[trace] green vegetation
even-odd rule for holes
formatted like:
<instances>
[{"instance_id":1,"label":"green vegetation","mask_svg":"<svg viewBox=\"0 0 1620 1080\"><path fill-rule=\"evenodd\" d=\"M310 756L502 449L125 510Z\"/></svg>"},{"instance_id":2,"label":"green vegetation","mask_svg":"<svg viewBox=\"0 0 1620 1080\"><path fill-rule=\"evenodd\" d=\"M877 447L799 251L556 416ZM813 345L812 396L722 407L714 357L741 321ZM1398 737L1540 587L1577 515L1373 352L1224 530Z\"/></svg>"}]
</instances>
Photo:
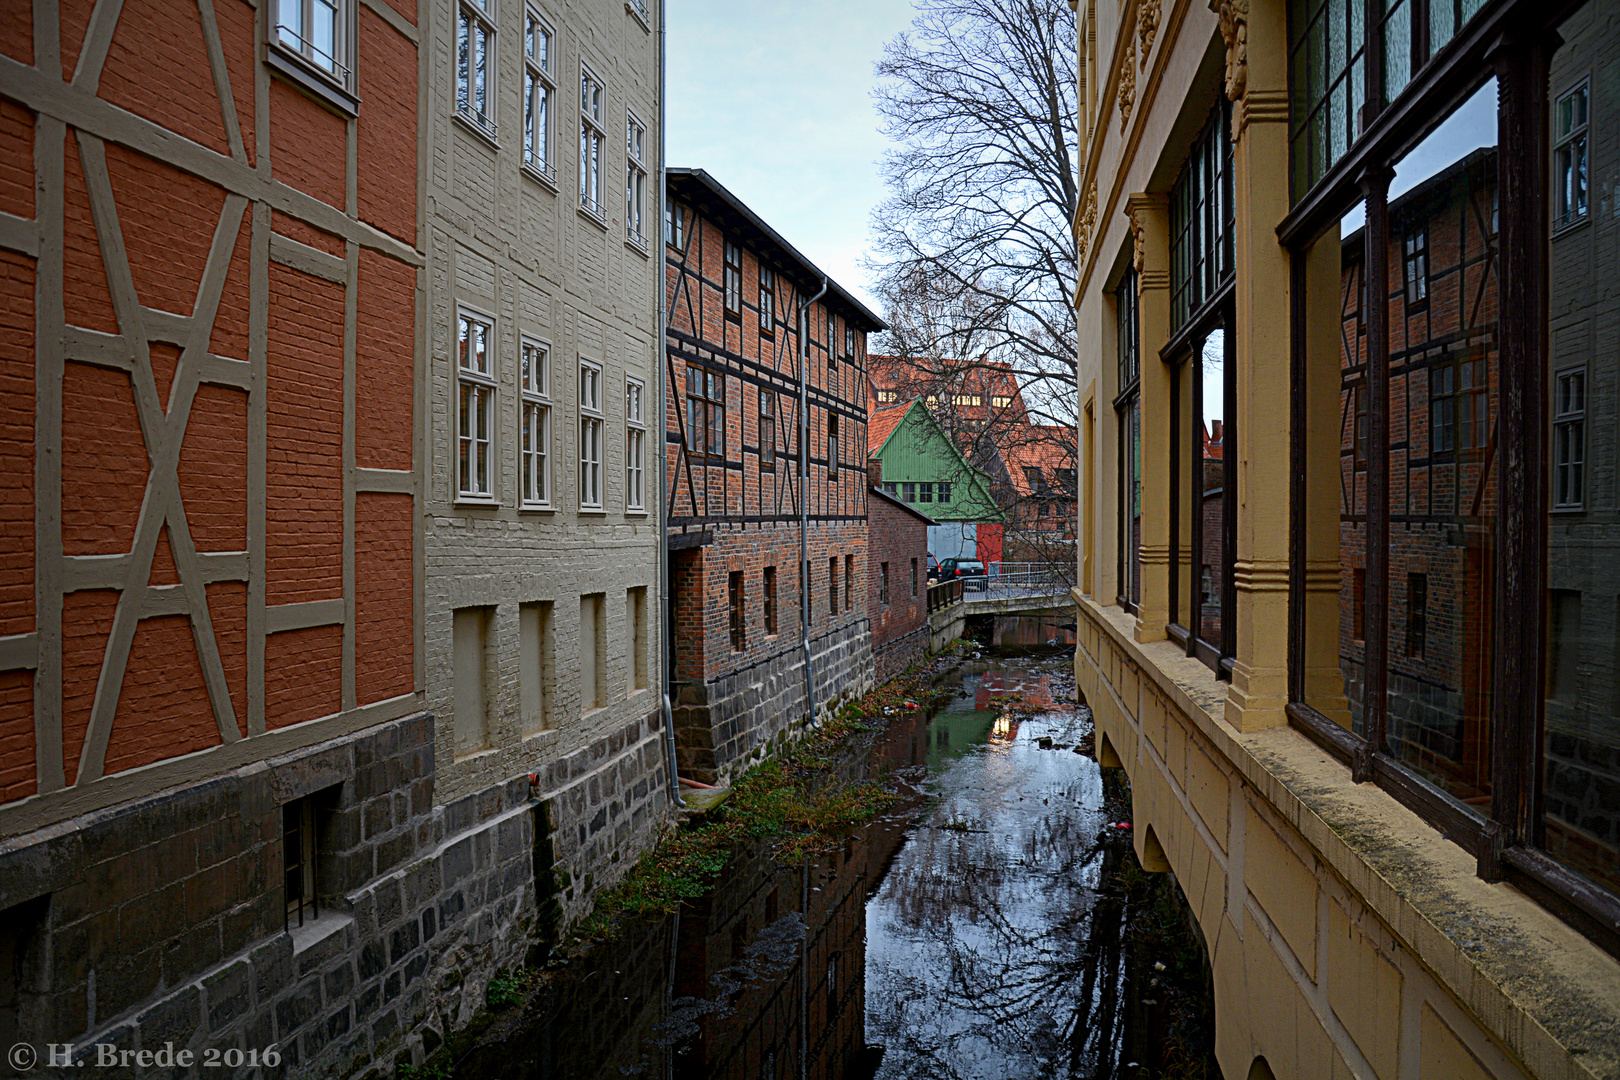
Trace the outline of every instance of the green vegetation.
<instances>
[{"instance_id":1,"label":"green vegetation","mask_svg":"<svg viewBox=\"0 0 1620 1080\"><path fill-rule=\"evenodd\" d=\"M572 944L615 936L625 918L675 911L683 901L699 897L713 885L739 843L770 840L775 859L791 865L831 852L896 798L884 780L850 775L858 763L858 740L881 730L895 717L929 707L933 702L932 677L957 661L951 655L965 643L958 642L930 662L912 667L858 700L844 704L823 724L742 775L733 785L731 796L710 817L672 832L639 860L617 887L598 898L592 913L572 934Z\"/></svg>"},{"instance_id":2,"label":"green vegetation","mask_svg":"<svg viewBox=\"0 0 1620 1080\"><path fill-rule=\"evenodd\" d=\"M499 972L491 981L486 990L486 1004L490 1010L501 1011L523 1003L538 980L538 973L526 968L519 968L512 972Z\"/></svg>"}]
</instances>

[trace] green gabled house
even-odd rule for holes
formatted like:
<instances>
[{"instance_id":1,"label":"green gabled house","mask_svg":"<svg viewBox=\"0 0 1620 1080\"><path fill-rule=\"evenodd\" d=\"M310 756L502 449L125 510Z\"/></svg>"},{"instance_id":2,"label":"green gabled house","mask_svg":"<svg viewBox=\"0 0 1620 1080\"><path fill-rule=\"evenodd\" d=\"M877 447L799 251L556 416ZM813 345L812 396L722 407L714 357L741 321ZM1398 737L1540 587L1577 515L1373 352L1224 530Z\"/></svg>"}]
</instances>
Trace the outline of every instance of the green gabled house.
<instances>
[{"instance_id":1,"label":"green gabled house","mask_svg":"<svg viewBox=\"0 0 1620 1080\"><path fill-rule=\"evenodd\" d=\"M881 483L883 491L940 523L929 527L929 553L940 560L954 556L978 557L988 562L1000 560L1003 514L991 495L989 478L965 459L919 398L870 412L868 422L868 461L877 464L875 482Z\"/></svg>"}]
</instances>

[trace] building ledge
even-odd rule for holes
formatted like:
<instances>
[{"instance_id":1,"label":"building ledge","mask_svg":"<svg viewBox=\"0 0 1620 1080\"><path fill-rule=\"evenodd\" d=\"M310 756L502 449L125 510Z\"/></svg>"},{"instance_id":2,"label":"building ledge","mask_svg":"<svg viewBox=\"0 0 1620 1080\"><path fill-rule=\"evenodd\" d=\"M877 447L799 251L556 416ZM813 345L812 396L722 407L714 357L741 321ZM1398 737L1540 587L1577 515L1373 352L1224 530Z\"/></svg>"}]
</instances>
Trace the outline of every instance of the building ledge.
<instances>
[{"instance_id":1,"label":"building ledge","mask_svg":"<svg viewBox=\"0 0 1620 1080\"><path fill-rule=\"evenodd\" d=\"M1116 607L1104 607L1075 590L1072 594L1077 611L1140 671L1269 806L1303 836L1318 857L1468 1011L1538 1077L1620 1077L1620 963L1526 894L1507 883L1487 883L1478 877L1476 858L1373 784L1353 784L1348 769L1295 729L1286 725L1242 734L1223 720L1227 686L1173 641L1135 642L1135 619ZM1090 659L1140 735L1141 703L1127 705L1106 678L1106 669L1087 649L1087 634L1081 629L1076 662Z\"/></svg>"}]
</instances>

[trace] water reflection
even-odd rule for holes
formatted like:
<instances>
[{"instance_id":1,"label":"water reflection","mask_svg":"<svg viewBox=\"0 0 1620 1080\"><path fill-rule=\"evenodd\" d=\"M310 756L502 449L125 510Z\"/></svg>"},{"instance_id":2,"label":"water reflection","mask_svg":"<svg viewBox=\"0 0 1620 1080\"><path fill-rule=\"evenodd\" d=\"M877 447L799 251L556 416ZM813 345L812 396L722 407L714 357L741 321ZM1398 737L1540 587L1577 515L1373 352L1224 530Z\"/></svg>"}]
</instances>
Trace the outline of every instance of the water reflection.
<instances>
[{"instance_id":1,"label":"water reflection","mask_svg":"<svg viewBox=\"0 0 1620 1080\"><path fill-rule=\"evenodd\" d=\"M830 855L800 868L776 865L762 845L737 851L718 887L666 920L647 920L558 973L522 1012L501 1018L458 1063L454 1076L518 1078L801 1078L1138 1077L1158 1074L1141 1067L1165 1032L1142 988L1132 993L1131 898L1119 875L1131 858L1121 790L1110 791L1089 750L1090 717L1075 705L1066 659L1053 658L955 675L956 696L935 715L909 714L846 758L847 776L884 775L903 793L899 805Z\"/></svg>"}]
</instances>

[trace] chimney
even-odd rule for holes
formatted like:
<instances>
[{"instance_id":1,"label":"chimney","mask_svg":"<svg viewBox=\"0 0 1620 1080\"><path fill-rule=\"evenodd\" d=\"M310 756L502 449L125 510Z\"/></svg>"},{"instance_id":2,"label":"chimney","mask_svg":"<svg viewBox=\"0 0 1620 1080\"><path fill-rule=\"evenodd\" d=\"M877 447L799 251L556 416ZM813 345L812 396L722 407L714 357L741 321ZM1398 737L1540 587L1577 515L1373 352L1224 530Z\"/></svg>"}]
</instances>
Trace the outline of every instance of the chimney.
<instances>
[{"instance_id":1,"label":"chimney","mask_svg":"<svg viewBox=\"0 0 1620 1080\"><path fill-rule=\"evenodd\" d=\"M882 466L881 459L877 457L868 457L867 470L870 487L882 489Z\"/></svg>"}]
</instances>

